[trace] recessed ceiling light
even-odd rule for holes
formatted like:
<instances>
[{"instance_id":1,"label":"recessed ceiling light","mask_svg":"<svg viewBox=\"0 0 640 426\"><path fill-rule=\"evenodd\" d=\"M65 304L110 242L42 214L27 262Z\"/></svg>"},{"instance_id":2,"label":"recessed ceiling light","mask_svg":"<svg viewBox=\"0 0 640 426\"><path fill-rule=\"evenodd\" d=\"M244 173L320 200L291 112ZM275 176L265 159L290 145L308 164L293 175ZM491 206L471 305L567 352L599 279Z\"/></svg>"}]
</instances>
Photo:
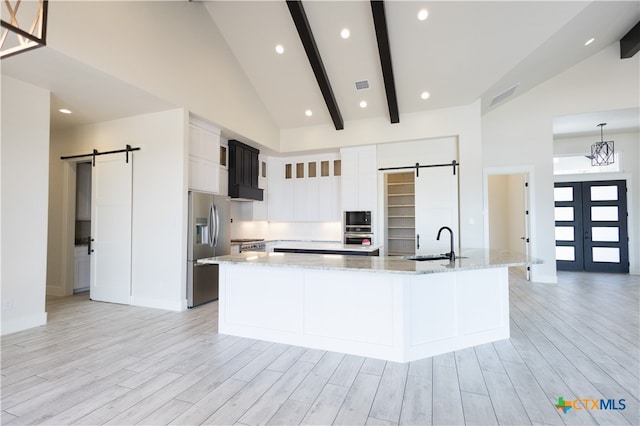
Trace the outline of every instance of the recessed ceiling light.
<instances>
[{"instance_id":1,"label":"recessed ceiling light","mask_svg":"<svg viewBox=\"0 0 640 426\"><path fill-rule=\"evenodd\" d=\"M275 48L276 52L279 54L283 54L284 52L284 47L281 45L277 45Z\"/></svg>"},{"instance_id":2,"label":"recessed ceiling light","mask_svg":"<svg viewBox=\"0 0 640 426\"><path fill-rule=\"evenodd\" d=\"M595 40L595 38L591 38L585 42L585 46L587 46L594 42Z\"/></svg>"},{"instance_id":3,"label":"recessed ceiling light","mask_svg":"<svg viewBox=\"0 0 640 426\"><path fill-rule=\"evenodd\" d=\"M359 105L360 105L361 108L366 108L367 106L367 102L364 100L362 100Z\"/></svg>"},{"instance_id":4,"label":"recessed ceiling light","mask_svg":"<svg viewBox=\"0 0 640 426\"><path fill-rule=\"evenodd\" d=\"M428 16L428 12L427 9L422 9L418 12L418 16L417 14L419 20L422 21L426 20Z\"/></svg>"},{"instance_id":5,"label":"recessed ceiling light","mask_svg":"<svg viewBox=\"0 0 640 426\"><path fill-rule=\"evenodd\" d=\"M340 34L343 39L348 39L350 36L350 30L346 28L342 29Z\"/></svg>"},{"instance_id":6,"label":"recessed ceiling light","mask_svg":"<svg viewBox=\"0 0 640 426\"><path fill-rule=\"evenodd\" d=\"M420 96L421 98L421 99L425 100L429 98L430 97L430 93L426 91L422 92Z\"/></svg>"},{"instance_id":7,"label":"recessed ceiling light","mask_svg":"<svg viewBox=\"0 0 640 426\"><path fill-rule=\"evenodd\" d=\"M64 114L70 114L73 112L68 109L64 108L60 109L59 108L59 112L60 112Z\"/></svg>"},{"instance_id":8,"label":"recessed ceiling light","mask_svg":"<svg viewBox=\"0 0 640 426\"><path fill-rule=\"evenodd\" d=\"M307 109L305 112L305 115L309 117L313 115L311 114L313 114L311 110Z\"/></svg>"}]
</instances>

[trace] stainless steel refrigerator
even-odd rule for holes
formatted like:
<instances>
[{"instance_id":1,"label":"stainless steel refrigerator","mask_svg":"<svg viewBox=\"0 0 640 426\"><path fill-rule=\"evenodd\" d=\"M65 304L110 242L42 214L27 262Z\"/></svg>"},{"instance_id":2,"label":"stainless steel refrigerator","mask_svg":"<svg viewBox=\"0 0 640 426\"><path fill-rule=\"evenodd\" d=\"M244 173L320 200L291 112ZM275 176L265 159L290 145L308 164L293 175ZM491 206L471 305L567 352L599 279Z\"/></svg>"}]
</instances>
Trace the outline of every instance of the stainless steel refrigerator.
<instances>
[{"instance_id":1,"label":"stainless steel refrigerator","mask_svg":"<svg viewBox=\"0 0 640 426\"><path fill-rule=\"evenodd\" d=\"M198 264L197 260L210 257L230 254L230 201L229 197L191 191L188 198L189 212L189 222L187 268L188 273L187 282L187 295L188 307L194 307L218 299L219 276L219 264Z\"/></svg>"}]
</instances>

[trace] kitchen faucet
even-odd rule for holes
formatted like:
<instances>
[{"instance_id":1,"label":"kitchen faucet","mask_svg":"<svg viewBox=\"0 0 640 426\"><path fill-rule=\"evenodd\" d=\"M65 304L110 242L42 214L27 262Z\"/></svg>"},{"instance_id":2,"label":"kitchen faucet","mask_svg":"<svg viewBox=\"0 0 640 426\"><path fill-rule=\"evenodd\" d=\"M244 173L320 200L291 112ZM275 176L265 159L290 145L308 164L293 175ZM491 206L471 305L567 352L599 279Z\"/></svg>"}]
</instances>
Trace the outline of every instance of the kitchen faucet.
<instances>
[{"instance_id":1,"label":"kitchen faucet","mask_svg":"<svg viewBox=\"0 0 640 426\"><path fill-rule=\"evenodd\" d=\"M450 234L450 252L445 254L450 260L451 261L455 261L454 245L453 232L450 227L444 226L439 229L439 230L437 234L437 240L440 240L440 235L443 230L448 230Z\"/></svg>"}]
</instances>

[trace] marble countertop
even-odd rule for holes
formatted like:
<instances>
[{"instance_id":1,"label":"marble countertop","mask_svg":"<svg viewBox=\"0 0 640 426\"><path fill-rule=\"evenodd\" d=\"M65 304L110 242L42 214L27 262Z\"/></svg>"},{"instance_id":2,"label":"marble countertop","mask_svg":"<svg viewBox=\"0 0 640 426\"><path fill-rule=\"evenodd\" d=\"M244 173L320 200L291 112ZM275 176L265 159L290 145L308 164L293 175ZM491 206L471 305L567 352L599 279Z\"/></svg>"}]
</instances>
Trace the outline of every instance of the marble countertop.
<instances>
[{"instance_id":1,"label":"marble countertop","mask_svg":"<svg viewBox=\"0 0 640 426\"><path fill-rule=\"evenodd\" d=\"M198 263L222 263L276 267L332 270L357 271L375 273L424 274L433 273L454 272L468 270L539 264L543 261L522 254L484 249L463 250L459 258L452 262L447 259L442 260L414 261L395 256L359 256L314 254L247 252L231 255L201 259Z\"/></svg>"}]
</instances>

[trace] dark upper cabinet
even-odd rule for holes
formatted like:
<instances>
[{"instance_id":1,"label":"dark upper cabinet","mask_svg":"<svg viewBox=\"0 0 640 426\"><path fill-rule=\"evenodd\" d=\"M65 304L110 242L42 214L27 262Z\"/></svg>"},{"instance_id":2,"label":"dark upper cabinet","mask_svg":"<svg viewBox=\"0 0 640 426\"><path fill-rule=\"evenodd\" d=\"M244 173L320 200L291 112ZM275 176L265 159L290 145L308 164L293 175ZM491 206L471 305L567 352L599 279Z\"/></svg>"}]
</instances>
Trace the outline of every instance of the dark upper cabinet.
<instances>
[{"instance_id":1,"label":"dark upper cabinet","mask_svg":"<svg viewBox=\"0 0 640 426\"><path fill-rule=\"evenodd\" d=\"M263 200L263 190L258 187L259 159L258 160L259 150L236 140L229 140L229 180L228 193L231 198L247 199L261 201Z\"/></svg>"}]
</instances>

